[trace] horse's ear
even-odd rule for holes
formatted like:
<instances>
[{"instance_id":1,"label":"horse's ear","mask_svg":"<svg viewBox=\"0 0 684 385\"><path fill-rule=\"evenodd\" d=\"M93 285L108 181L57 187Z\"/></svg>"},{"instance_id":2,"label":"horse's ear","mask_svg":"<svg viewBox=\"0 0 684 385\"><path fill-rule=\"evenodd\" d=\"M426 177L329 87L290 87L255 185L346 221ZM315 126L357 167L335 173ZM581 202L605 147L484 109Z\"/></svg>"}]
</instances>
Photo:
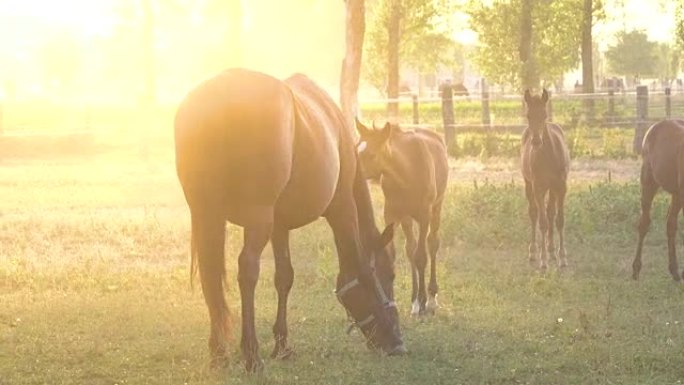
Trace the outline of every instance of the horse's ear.
<instances>
[{"instance_id":1,"label":"horse's ear","mask_svg":"<svg viewBox=\"0 0 684 385\"><path fill-rule=\"evenodd\" d=\"M358 120L358 117L355 117L355 125L358 132L362 138L365 137L367 137L369 133L369 129Z\"/></svg>"},{"instance_id":2,"label":"horse's ear","mask_svg":"<svg viewBox=\"0 0 684 385\"><path fill-rule=\"evenodd\" d=\"M394 235L394 224L389 224L384 230L380 237L379 243L379 247L383 248L392 242Z\"/></svg>"},{"instance_id":3,"label":"horse's ear","mask_svg":"<svg viewBox=\"0 0 684 385\"><path fill-rule=\"evenodd\" d=\"M528 105L531 99L531 94L529 90L530 89L526 89L524 93L524 100Z\"/></svg>"},{"instance_id":4,"label":"horse's ear","mask_svg":"<svg viewBox=\"0 0 684 385\"><path fill-rule=\"evenodd\" d=\"M381 129L382 137L383 141L384 141L388 140L391 134L393 129L392 125L388 122L386 122L382 130Z\"/></svg>"},{"instance_id":5,"label":"horse's ear","mask_svg":"<svg viewBox=\"0 0 684 385\"><path fill-rule=\"evenodd\" d=\"M546 89L544 88L542 93L542 97L541 98L543 103L546 103L548 101L549 97L549 95Z\"/></svg>"}]
</instances>

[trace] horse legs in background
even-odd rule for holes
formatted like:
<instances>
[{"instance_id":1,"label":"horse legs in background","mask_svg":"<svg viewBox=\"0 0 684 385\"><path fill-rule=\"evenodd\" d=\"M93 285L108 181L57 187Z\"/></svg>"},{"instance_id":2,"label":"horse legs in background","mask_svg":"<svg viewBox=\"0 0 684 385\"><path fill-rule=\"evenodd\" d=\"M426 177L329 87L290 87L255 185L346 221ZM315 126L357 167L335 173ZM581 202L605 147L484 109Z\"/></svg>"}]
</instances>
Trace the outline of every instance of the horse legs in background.
<instances>
[{"instance_id":1,"label":"horse legs in background","mask_svg":"<svg viewBox=\"0 0 684 385\"><path fill-rule=\"evenodd\" d=\"M555 249L554 236L554 223L556 215L556 208L557 210L556 201L556 195L552 188L551 190L550 188L548 200L546 206L546 215L548 226L547 236L546 243L546 247L548 254L552 257L557 260L559 267L561 264Z\"/></svg>"},{"instance_id":2,"label":"horse legs in background","mask_svg":"<svg viewBox=\"0 0 684 385\"><path fill-rule=\"evenodd\" d=\"M417 245L413 228L413 219L406 217L401 222L401 226L405 236L405 251L407 259L409 260L412 280L412 290L411 301L412 305L411 310L411 315L417 315L421 309L418 300L418 271L414 259Z\"/></svg>"},{"instance_id":3,"label":"horse legs in background","mask_svg":"<svg viewBox=\"0 0 684 385\"><path fill-rule=\"evenodd\" d=\"M540 264L539 266L541 270L546 270L548 266L547 262L548 258L546 243L549 224L548 219L544 210L544 205L545 197L548 187L537 185L534 186L534 197L536 202L538 215L539 226L541 239L540 240Z\"/></svg>"},{"instance_id":4,"label":"horse legs in background","mask_svg":"<svg viewBox=\"0 0 684 385\"><path fill-rule=\"evenodd\" d=\"M419 305L419 314L423 315L426 311L427 294L425 282L425 271L427 264L428 255L427 244L427 238L429 230L429 218L422 218L418 221L419 227L419 233L417 249L415 251L413 259L417 269L418 281L418 293L417 298Z\"/></svg>"},{"instance_id":5,"label":"horse legs in background","mask_svg":"<svg viewBox=\"0 0 684 385\"><path fill-rule=\"evenodd\" d=\"M431 266L430 275L430 281L428 291L429 296L427 306L427 310L434 313L438 307L438 304L436 299L438 291L438 287L436 273L436 259L440 244L439 231L440 227L442 202L440 201L435 204L432 209L432 214L430 222L430 230L428 238L428 245L430 256L430 262Z\"/></svg>"},{"instance_id":6,"label":"horse legs in background","mask_svg":"<svg viewBox=\"0 0 684 385\"><path fill-rule=\"evenodd\" d=\"M208 308L210 319L210 330L209 345L212 368L225 364L226 358L226 341L231 337L230 333L229 310L225 300L223 282L225 273L224 258L225 222L222 218L210 215L205 215L196 209L191 212L192 228L193 258L197 258L196 262L198 265L204 298Z\"/></svg>"},{"instance_id":7,"label":"horse legs in background","mask_svg":"<svg viewBox=\"0 0 684 385\"><path fill-rule=\"evenodd\" d=\"M247 371L252 372L260 371L263 367L263 363L258 354L258 343L255 330L255 287L258 280L260 265L259 265L261 253L271 237L273 226L273 222L244 227L244 239L243 248L238 259L239 270L238 275L238 279L241 297L242 309L242 331L241 346Z\"/></svg>"},{"instance_id":8,"label":"horse legs in background","mask_svg":"<svg viewBox=\"0 0 684 385\"><path fill-rule=\"evenodd\" d=\"M642 253L643 243L650 226L651 218L650 213L653 200L658 189L658 186L653 178L647 163L646 162L642 168L640 181L641 185L641 213L638 228L638 241L636 253L632 266L633 268L632 278L637 280L642 266Z\"/></svg>"},{"instance_id":9,"label":"horse legs in background","mask_svg":"<svg viewBox=\"0 0 684 385\"><path fill-rule=\"evenodd\" d=\"M271 238L275 264L275 277L274 281L278 296L278 304L276 321L273 327L273 331L275 342L275 346L271 356L273 358L284 359L289 358L294 351L288 347L287 340L288 333L287 324L287 306L288 296L293 283L294 273L292 266L289 245L289 231L276 227Z\"/></svg>"},{"instance_id":10,"label":"horse legs in background","mask_svg":"<svg viewBox=\"0 0 684 385\"><path fill-rule=\"evenodd\" d=\"M557 257L559 262L559 266L564 267L568 265L567 259L567 255L564 243L564 207L565 197L567 189L564 183L561 188L560 187L556 193L557 205L558 210L556 220L556 226L558 233L559 241L559 245ZM548 225L552 226L552 222Z\"/></svg>"},{"instance_id":11,"label":"horse legs in background","mask_svg":"<svg viewBox=\"0 0 684 385\"><path fill-rule=\"evenodd\" d=\"M525 192L528 203L528 214L530 219L531 225L530 241L528 249L528 257L530 263L534 263L537 258L537 253L536 238L537 232L536 230L538 218L538 211L537 204L535 200L533 188L532 183L526 180L525 183Z\"/></svg>"},{"instance_id":12,"label":"horse legs in background","mask_svg":"<svg viewBox=\"0 0 684 385\"><path fill-rule=\"evenodd\" d=\"M681 277L679 271L676 253L676 241L677 223L678 215L682 208L680 198L678 194L672 194L671 201L667 217L667 228L668 256L669 262L668 266L671 275L675 281L680 281Z\"/></svg>"}]
</instances>

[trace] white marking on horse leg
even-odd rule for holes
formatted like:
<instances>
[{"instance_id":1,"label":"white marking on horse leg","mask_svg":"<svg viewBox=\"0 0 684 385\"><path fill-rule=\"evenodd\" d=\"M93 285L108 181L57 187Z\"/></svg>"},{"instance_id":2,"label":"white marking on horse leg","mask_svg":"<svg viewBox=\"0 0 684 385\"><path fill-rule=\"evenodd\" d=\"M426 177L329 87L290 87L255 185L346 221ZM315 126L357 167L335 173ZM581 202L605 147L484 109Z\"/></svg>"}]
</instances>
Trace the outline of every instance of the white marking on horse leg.
<instances>
[{"instance_id":1,"label":"white marking on horse leg","mask_svg":"<svg viewBox=\"0 0 684 385\"><path fill-rule=\"evenodd\" d=\"M417 299L412 303L411 314L413 316L418 315L420 310L420 305L418 299Z\"/></svg>"},{"instance_id":2,"label":"white marking on horse leg","mask_svg":"<svg viewBox=\"0 0 684 385\"><path fill-rule=\"evenodd\" d=\"M439 309L439 305L436 299L436 295L433 297L428 298L428 300L426 306L426 310L429 312L435 312L438 307Z\"/></svg>"}]
</instances>

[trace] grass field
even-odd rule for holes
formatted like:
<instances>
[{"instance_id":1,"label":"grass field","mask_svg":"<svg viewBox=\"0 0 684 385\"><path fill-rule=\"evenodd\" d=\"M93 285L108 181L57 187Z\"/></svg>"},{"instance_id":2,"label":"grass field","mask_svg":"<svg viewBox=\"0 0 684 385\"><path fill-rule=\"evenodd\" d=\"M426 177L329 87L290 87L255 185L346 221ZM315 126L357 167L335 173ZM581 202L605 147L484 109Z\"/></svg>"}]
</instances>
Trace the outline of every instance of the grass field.
<instances>
[{"instance_id":1,"label":"grass field","mask_svg":"<svg viewBox=\"0 0 684 385\"><path fill-rule=\"evenodd\" d=\"M638 210L637 161L584 160L574 162L566 215L570 269L541 274L527 264L528 221L521 183L515 160L454 160L452 182L445 207L438 273L441 307L435 316L415 319L408 316L410 281L404 256L399 255L396 288L408 356L389 359L367 349L358 331L346 336L347 317L333 295L337 263L331 233L322 220L292 233L292 251L296 277L289 308L290 339L297 355L290 361L267 360L263 375L247 376L243 372L237 343L232 346L233 362L226 370L213 371L208 368L208 316L200 290L189 287L189 215L173 170L173 159L168 136L147 151L110 146L108 140L75 138L59 143L46 142L39 155L31 151L37 142L4 142L5 155L0 162L0 384L333 384L677 384L684 380L684 291L673 283L667 272L664 221L668 198L661 195L656 199L652 229L646 244L641 281L630 280ZM268 248L262 259L261 279L257 287L257 325L263 358L272 348L271 326L275 318L276 294L273 284L273 260ZM239 296L235 279L240 229L228 227L228 301L239 320ZM377 187L372 187L378 209L383 202ZM239 321L234 336L239 338Z\"/></svg>"}]
</instances>

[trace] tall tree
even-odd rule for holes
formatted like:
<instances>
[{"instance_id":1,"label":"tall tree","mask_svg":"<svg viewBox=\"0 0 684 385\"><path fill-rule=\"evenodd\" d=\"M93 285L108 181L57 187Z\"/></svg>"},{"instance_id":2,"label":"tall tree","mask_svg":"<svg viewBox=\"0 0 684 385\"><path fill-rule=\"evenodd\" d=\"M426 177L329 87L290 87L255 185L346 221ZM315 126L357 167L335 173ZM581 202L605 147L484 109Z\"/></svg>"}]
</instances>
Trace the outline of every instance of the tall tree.
<instances>
[{"instance_id":1,"label":"tall tree","mask_svg":"<svg viewBox=\"0 0 684 385\"><path fill-rule=\"evenodd\" d=\"M583 0L582 21L581 52L583 93L590 94L594 92L593 59L593 27L596 19L600 17L603 9L601 0ZM585 98L585 108L587 116L592 120L594 115L594 102L593 98Z\"/></svg>"},{"instance_id":2,"label":"tall tree","mask_svg":"<svg viewBox=\"0 0 684 385\"><path fill-rule=\"evenodd\" d=\"M357 96L359 83L363 48L363 42L365 30L365 7L364 0L345 0L346 6L346 50L342 65L340 81L340 102L342 111L349 124L353 124L354 117L358 114L358 100Z\"/></svg>"},{"instance_id":3,"label":"tall tree","mask_svg":"<svg viewBox=\"0 0 684 385\"><path fill-rule=\"evenodd\" d=\"M520 35L519 56L521 64L521 80L523 89L536 89L539 85L539 75L535 57L533 53L533 25L532 14L534 5L532 0L522 0L520 24Z\"/></svg>"},{"instance_id":4,"label":"tall tree","mask_svg":"<svg viewBox=\"0 0 684 385\"><path fill-rule=\"evenodd\" d=\"M399 72L407 68L422 72L436 72L441 65L450 66L454 63L456 45L450 38L450 28L447 17L451 13L449 3L444 0L377 0L368 2L369 16L368 30L365 45L364 61L362 73L363 79L375 87L383 94L389 91L391 85L389 73L390 53L389 46L390 30L395 30L395 36L398 36L396 51L397 69L391 76L396 82L397 94L399 87ZM396 23L392 25L393 14ZM395 46L394 36L391 46Z\"/></svg>"},{"instance_id":5,"label":"tall tree","mask_svg":"<svg viewBox=\"0 0 684 385\"><path fill-rule=\"evenodd\" d=\"M472 0L469 4L467 11L471 18L471 27L478 35L480 45L474 53L473 58L479 69L491 83L510 85L518 89L525 87L534 87L541 83L545 86L553 83L560 79L564 73L576 67L579 61L580 31L577 21L581 19L581 8L577 7L577 0L557 0L551 1L529 0L495 0L484 2ZM523 20L523 13L531 15L531 29L529 20ZM519 52L511 56L510 52Z\"/></svg>"},{"instance_id":6,"label":"tall tree","mask_svg":"<svg viewBox=\"0 0 684 385\"><path fill-rule=\"evenodd\" d=\"M400 25L402 16L402 12L400 0L390 0L390 9L388 27L387 31L388 37L388 51L387 60L388 76L387 91L389 99L397 99L399 96L399 63ZM398 118L398 103L392 100L388 105L387 113L390 118Z\"/></svg>"},{"instance_id":7,"label":"tall tree","mask_svg":"<svg viewBox=\"0 0 684 385\"><path fill-rule=\"evenodd\" d=\"M616 74L628 76L637 76L641 77L648 76L658 76L658 43L649 41L646 32L636 30L628 32L620 32L617 36L617 43L609 47L605 54L610 69Z\"/></svg>"}]
</instances>

